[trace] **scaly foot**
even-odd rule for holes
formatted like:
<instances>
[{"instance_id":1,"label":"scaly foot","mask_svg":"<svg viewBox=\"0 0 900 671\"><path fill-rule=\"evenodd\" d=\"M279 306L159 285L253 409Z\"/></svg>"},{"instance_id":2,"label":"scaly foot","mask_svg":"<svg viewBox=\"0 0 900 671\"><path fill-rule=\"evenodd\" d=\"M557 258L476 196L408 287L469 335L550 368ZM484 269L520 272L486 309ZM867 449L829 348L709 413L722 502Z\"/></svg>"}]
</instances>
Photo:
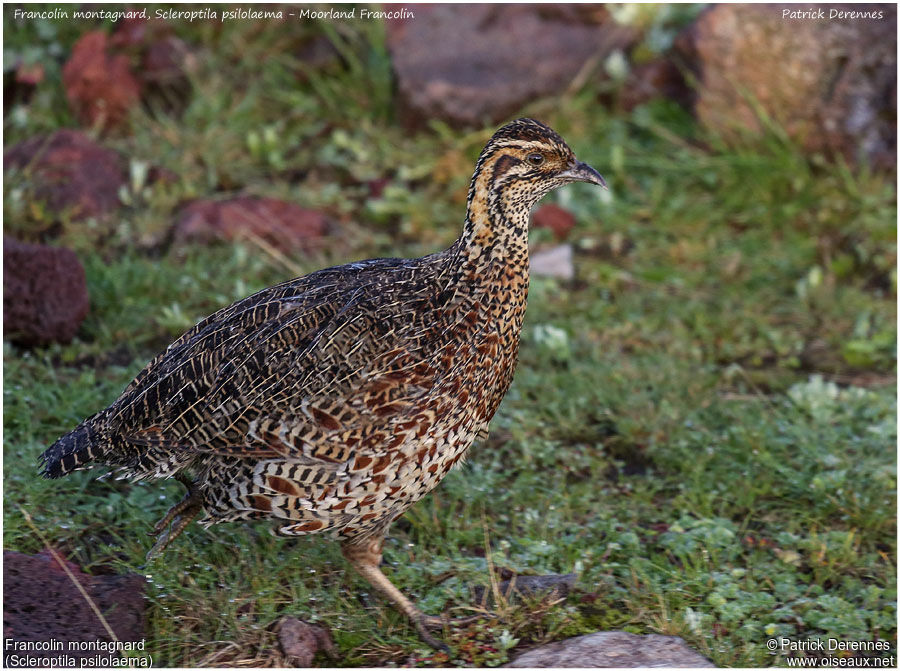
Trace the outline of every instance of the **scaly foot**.
<instances>
[{"instance_id":1,"label":"scaly foot","mask_svg":"<svg viewBox=\"0 0 900 671\"><path fill-rule=\"evenodd\" d=\"M146 560L149 561L161 554L172 541L177 538L194 518L203 510L202 497L191 482L187 478L176 476L188 489L187 493L179 503L175 504L147 535L159 537L146 556Z\"/></svg>"}]
</instances>

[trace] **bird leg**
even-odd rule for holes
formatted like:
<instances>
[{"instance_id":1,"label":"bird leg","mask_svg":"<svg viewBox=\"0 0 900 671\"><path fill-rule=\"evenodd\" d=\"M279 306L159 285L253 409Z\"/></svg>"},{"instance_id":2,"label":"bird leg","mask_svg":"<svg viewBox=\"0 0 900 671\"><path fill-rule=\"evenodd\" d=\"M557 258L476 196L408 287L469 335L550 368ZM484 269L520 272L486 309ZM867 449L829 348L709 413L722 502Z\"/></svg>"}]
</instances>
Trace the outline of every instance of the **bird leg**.
<instances>
[{"instance_id":1,"label":"bird leg","mask_svg":"<svg viewBox=\"0 0 900 671\"><path fill-rule=\"evenodd\" d=\"M187 492L180 502L171 507L164 517L155 525L152 531L147 534L151 536L160 536L146 556L147 562L163 552L169 544L177 538L197 515L203 510L203 501L202 496L195 486L193 482L183 475L179 474L174 477L187 487ZM165 528L171 524L168 530Z\"/></svg>"},{"instance_id":2,"label":"bird leg","mask_svg":"<svg viewBox=\"0 0 900 671\"><path fill-rule=\"evenodd\" d=\"M384 536L380 535L375 537L370 536L364 539L345 541L341 547L342 554L351 563L355 569L412 621L423 641L435 649L450 653L448 646L431 635L428 628L441 628L445 622L440 617L428 616L421 612L398 588L393 585L380 569Z\"/></svg>"}]
</instances>

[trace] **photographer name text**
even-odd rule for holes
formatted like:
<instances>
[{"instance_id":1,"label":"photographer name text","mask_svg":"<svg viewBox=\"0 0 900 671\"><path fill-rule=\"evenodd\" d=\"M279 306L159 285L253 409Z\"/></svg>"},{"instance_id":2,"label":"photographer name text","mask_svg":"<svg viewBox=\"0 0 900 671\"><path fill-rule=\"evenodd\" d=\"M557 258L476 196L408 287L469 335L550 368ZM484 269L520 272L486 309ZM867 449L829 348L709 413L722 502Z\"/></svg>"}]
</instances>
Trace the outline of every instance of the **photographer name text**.
<instances>
[{"instance_id":1,"label":"photographer name text","mask_svg":"<svg viewBox=\"0 0 900 671\"><path fill-rule=\"evenodd\" d=\"M782 19L805 20L855 20L859 19L880 20L884 18L884 14L883 10L866 10L862 11L843 8L826 8L817 7L803 10L798 10L787 8L782 9Z\"/></svg>"}]
</instances>

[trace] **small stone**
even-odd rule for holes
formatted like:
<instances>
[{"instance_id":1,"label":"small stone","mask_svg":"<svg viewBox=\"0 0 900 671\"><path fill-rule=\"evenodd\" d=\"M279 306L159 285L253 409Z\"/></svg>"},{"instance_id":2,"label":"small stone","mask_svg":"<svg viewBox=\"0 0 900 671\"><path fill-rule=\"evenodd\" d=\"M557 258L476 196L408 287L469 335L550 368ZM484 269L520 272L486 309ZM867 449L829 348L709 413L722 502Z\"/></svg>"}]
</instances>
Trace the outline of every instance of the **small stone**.
<instances>
[{"instance_id":1,"label":"small stone","mask_svg":"<svg viewBox=\"0 0 900 671\"><path fill-rule=\"evenodd\" d=\"M326 629L309 624L293 617L284 617L280 624L278 634L279 642L288 662L297 668L311 667L316 653L321 651L334 658L336 654L335 648L330 634Z\"/></svg>"},{"instance_id":2,"label":"small stone","mask_svg":"<svg viewBox=\"0 0 900 671\"><path fill-rule=\"evenodd\" d=\"M709 660L689 648L681 638L654 634L642 636L620 631L596 633L547 644L521 654L504 666L515 668L620 668L651 667L709 668L714 666Z\"/></svg>"},{"instance_id":3,"label":"small stone","mask_svg":"<svg viewBox=\"0 0 900 671\"><path fill-rule=\"evenodd\" d=\"M554 277L566 280L572 280L575 276L572 247L568 244L564 244L549 249L536 252L532 254L530 264L531 275Z\"/></svg>"},{"instance_id":4,"label":"small stone","mask_svg":"<svg viewBox=\"0 0 900 671\"><path fill-rule=\"evenodd\" d=\"M90 308L84 269L76 256L70 249L23 243L5 236L3 245L4 313L4 338L25 346L44 345L54 342L69 342L74 336Z\"/></svg>"},{"instance_id":5,"label":"small stone","mask_svg":"<svg viewBox=\"0 0 900 671\"><path fill-rule=\"evenodd\" d=\"M178 214L175 225L175 237L176 241L210 242L216 240L232 241L241 239L257 237L283 250L310 249L320 244L330 227L327 217L321 212L276 199L245 196L222 201L198 200L191 203Z\"/></svg>"}]
</instances>

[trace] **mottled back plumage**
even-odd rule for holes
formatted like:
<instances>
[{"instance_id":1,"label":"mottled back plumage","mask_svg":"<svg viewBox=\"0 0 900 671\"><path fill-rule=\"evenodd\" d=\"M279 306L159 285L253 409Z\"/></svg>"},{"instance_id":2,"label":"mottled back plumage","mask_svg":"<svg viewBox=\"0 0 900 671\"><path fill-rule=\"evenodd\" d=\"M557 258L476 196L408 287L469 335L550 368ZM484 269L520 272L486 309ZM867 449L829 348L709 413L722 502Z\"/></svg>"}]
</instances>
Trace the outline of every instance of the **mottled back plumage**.
<instances>
[{"instance_id":1,"label":"mottled back plumage","mask_svg":"<svg viewBox=\"0 0 900 671\"><path fill-rule=\"evenodd\" d=\"M176 476L189 485L191 512L203 512L202 524L269 517L281 520L281 534L296 535L332 531L354 548L373 538L380 542L390 522L433 488L486 430L513 377L528 289L527 231L531 207L550 189L572 181L603 182L594 170L578 162L561 137L540 122L522 118L499 129L479 156L468 197L468 214L462 236L446 251L417 259L377 259L326 269L263 290L202 320L153 360L109 407L86 420L43 453L44 475L51 478L100 464L111 466L120 476L134 479Z\"/></svg>"}]
</instances>

